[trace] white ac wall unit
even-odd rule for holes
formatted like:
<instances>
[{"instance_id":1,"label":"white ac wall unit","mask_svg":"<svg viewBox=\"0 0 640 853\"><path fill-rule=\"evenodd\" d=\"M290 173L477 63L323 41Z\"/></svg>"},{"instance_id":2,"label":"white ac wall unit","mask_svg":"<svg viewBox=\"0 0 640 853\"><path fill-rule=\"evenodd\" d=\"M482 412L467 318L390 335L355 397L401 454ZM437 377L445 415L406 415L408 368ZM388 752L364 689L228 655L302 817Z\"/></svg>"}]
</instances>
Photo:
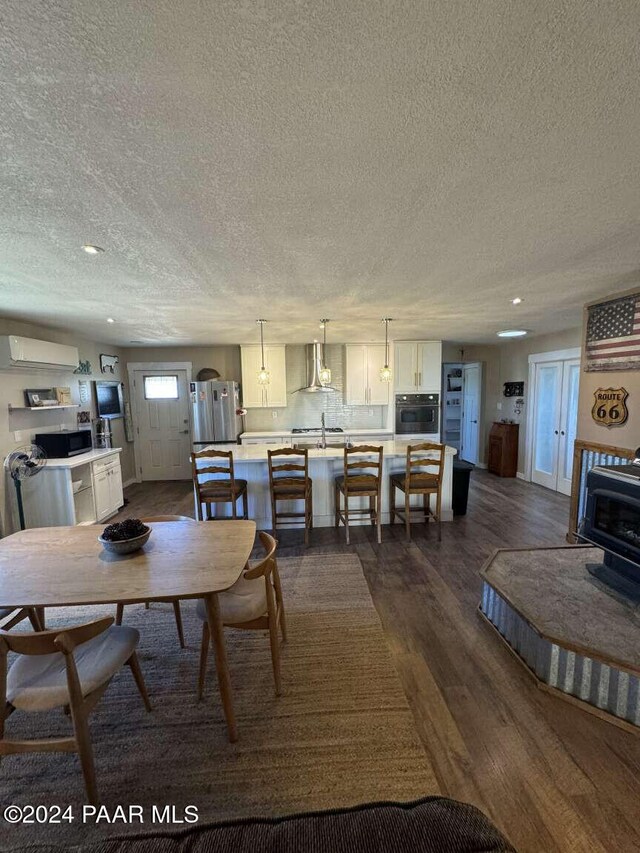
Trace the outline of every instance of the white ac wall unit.
<instances>
[{"instance_id":1,"label":"white ac wall unit","mask_svg":"<svg viewBox=\"0 0 640 853\"><path fill-rule=\"evenodd\" d=\"M10 335L0 337L0 368L7 368L15 367L23 368L75 370L78 366L79 360L79 353L76 347L49 342L20 336Z\"/></svg>"}]
</instances>

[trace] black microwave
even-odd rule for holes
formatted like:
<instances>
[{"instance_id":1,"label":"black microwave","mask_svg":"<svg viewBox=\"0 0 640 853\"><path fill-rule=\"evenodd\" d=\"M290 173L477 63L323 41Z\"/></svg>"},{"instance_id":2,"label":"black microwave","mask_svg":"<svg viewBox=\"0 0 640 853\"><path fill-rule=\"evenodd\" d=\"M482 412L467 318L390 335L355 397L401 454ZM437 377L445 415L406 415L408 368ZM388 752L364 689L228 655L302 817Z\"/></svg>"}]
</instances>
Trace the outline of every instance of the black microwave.
<instances>
[{"instance_id":1,"label":"black microwave","mask_svg":"<svg viewBox=\"0 0 640 853\"><path fill-rule=\"evenodd\" d=\"M35 434L35 444L39 445L45 452L48 458L65 458L75 456L92 450L92 435L91 430L80 430L78 431L68 431L39 434Z\"/></svg>"}]
</instances>

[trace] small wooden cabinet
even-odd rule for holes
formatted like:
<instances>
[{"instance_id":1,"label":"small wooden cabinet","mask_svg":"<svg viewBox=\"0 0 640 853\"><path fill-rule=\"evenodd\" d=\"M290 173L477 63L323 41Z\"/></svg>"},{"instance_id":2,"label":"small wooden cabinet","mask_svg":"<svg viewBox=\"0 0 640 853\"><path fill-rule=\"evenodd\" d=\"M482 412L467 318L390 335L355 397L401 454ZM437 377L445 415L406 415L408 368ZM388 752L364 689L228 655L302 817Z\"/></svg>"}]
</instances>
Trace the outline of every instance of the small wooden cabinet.
<instances>
[{"instance_id":1,"label":"small wooden cabinet","mask_svg":"<svg viewBox=\"0 0 640 853\"><path fill-rule=\"evenodd\" d=\"M489 438L488 471L502 477L515 477L517 472L519 425L500 422L494 422L490 431Z\"/></svg>"}]
</instances>

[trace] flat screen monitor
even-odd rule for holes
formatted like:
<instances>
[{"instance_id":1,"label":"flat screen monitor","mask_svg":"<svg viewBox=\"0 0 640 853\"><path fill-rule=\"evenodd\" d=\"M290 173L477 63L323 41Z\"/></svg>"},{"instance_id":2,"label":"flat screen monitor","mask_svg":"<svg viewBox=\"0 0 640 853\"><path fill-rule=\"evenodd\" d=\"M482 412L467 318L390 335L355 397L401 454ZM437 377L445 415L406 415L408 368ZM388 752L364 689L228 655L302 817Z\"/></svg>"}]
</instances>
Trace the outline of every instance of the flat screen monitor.
<instances>
[{"instance_id":1,"label":"flat screen monitor","mask_svg":"<svg viewBox=\"0 0 640 853\"><path fill-rule=\"evenodd\" d=\"M112 419L124 417L123 404L122 384L118 382L102 381L96 381L95 385L96 391L97 416L103 418Z\"/></svg>"}]
</instances>

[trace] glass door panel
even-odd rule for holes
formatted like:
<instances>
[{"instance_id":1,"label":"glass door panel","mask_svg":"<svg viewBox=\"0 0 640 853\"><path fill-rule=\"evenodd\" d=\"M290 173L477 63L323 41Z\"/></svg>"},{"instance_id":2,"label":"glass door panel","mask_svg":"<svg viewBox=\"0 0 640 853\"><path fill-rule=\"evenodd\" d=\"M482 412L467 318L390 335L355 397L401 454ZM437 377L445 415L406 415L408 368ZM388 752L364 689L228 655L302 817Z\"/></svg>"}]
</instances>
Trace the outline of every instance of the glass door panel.
<instances>
[{"instance_id":1,"label":"glass door panel","mask_svg":"<svg viewBox=\"0 0 640 853\"><path fill-rule=\"evenodd\" d=\"M557 490L567 495L571 493L572 470L573 464L573 448L577 431L578 400L580 373L580 360L564 361L563 370L563 389L561 407L562 412L559 451L559 465Z\"/></svg>"},{"instance_id":2,"label":"glass door panel","mask_svg":"<svg viewBox=\"0 0 640 853\"><path fill-rule=\"evenodd\" d=\"M558 445L562 383L562 362L549 362L539 364L536 369L536 378L535 389L532 481L549 488L556 489L557 485L558 459Z\"/></svg>"}]
</instances>

